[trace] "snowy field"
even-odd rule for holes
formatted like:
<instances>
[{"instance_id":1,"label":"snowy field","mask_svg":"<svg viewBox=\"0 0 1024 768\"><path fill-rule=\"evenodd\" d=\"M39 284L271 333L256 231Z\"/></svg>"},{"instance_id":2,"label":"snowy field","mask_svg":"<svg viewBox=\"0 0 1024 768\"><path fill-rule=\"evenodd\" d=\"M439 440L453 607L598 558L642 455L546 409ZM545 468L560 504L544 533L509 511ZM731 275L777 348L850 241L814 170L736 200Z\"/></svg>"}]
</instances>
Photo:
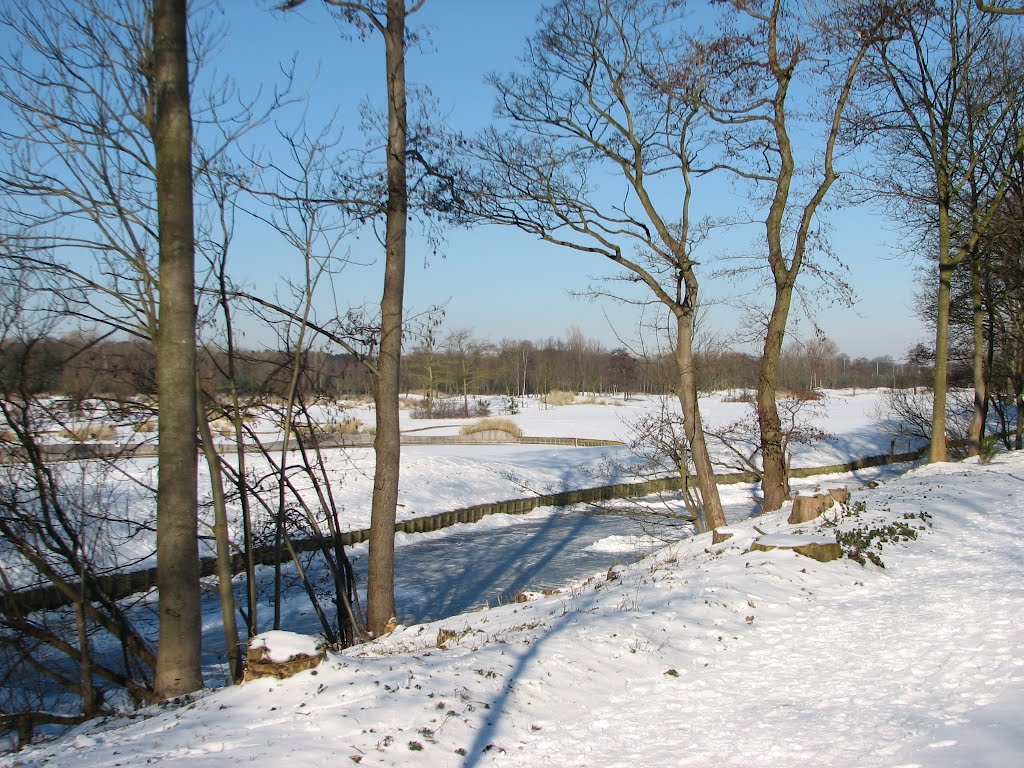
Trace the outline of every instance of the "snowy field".
<instances>
[{"instance_id":1,"label":"snowy field","mask_svg":"<svg viewBox=\"0 0 1024 768\"><path fill-rule=\"evenodd\" d=\"M403 446L398 514L399 521L489 502L635 480L631 467L638 461L627 446L595 448L500 444L496 445L413 445ZM59 464L66 488L82 490L89 498L86 506L106 521L96 523L94 561L107 567L138 569L155 565L153 529L155 514L156 458L122 459L115 469L99 461ZM807 403L806 419L823 437L810 444L793 446L793 466L822 466L870 455L888 453L895 438L897 452L913 447L908 438L879 427L884 396L881 390L856 392L827 392L824 401ZM533 398L520 399L516 415L496 413L502 400L496 397L492 404L495 414L519 424L526 436L595 438L631 442L634 424L663 407L660 399L641 395L624 401L606 395L597 402L550 407ZM368 528L375 456L370 448L325 449L325 472L339 510L342 531ZM712 430L748 417L752 406L715 394L701 400L706 425ZM416 434L455 435L468 420L419 420L406 409L402 414L401 430ZM275 467L262 456L250 453L247 458L249 476L259 478L276 506ZM322 406L324 420L354 418L371 424L374 416L366 404ZM201 460L199 481L205 535L212 521L208 470ZM235 541L243 539L238 499L229 498L230 537ZM282 438L267 417L254 426L268 442ZM7 575L17 584L31 583L30 574L10 562ZM296 488L313 510L319 507L316 497L297 475ZM131 430L122 426L115 429L118 439L130 440ZM722 461L729 453L712 442L711 448ZM213 556L213 541L204 541L202 555ZM298 464L297 451L288 453L288 465ZM255 527L270 525L265 514ZM295 499L289 494L287 505L295 506ZM678 404L669 400L668 406L678 411ZM722 463L720 471L732 471ZM750 490L742 492L749 502Z\"/></svg>"},{"instance_id":2,"label":"snowy field","mask_svg":"<svg viewBox=\"0 0 1024 768\"><path fill-rule=\"evenodd\" d=\"M857 487L848 509L799 526L786 525L786 512L729 521L734 538L716 546L705 535L673 543L608 579L603 572L533 600L403 628L374 644L327 656L325 664L285 681L257 681L199 696L191 703L151 708L132 717L85 724L56 742L0 759L0 766L100 768L149 765L228 766L545 766L1015 766L1024 764L1024 552L1020 544L1024 482L1024 455L1008 454L983 467L975 462L920 467L871 489ZM871 549L885 567L846 559L822 564L783 550L749 552L757 528L767 534L826 535L903 531L898 540Z\"/></svg>"}]
</instances>

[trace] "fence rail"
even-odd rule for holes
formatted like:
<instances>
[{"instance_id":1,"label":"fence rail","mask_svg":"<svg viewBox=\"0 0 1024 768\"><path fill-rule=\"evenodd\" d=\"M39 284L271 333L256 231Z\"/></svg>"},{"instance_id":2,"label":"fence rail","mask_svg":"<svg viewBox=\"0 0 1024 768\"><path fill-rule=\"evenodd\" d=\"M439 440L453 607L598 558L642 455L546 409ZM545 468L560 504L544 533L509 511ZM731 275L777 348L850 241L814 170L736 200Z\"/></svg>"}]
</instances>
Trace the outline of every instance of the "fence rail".
<instances>
[{"instance_id":1,"label":"fence rail","mask_svg":"<svg viewBox=\"0 0 1024 768\"><path fill-rule=\"evenodd\" d=\"M495 445L510 444L533 445L553 445L575 447L611 447L624 445L622 441L572 437L517 437L507 433L493 431L466 435L423 435L401 434L401 443L408 446L425 445ZM150 443L131 445L118 445L106 443L39 444L38 449L42 459L46 462L125 458L150 458L158 456L157 445ZM301 447L326 449L356 447L372 447L374 439L372 435L317 435L315 441L307 436L293 438L289 441L290 451ZM0 450L0 463L26 462L28 457L23 448L17 445L1 445ZM245 444L245 453L279 453L284 447L283 440L261 445ZM215 449L222 454L233 454L236 449L234 443L215 443Z\"/></svg>"}]
</instances>

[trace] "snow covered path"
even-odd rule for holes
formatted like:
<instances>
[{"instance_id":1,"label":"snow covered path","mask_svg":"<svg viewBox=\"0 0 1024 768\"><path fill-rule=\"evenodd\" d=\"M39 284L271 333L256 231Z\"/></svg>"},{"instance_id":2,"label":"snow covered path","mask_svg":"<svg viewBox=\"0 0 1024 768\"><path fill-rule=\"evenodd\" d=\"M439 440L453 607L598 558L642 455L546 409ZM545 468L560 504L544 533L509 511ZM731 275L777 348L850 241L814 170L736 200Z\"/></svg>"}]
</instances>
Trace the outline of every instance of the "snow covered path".
<instances>
[{"instance_id":1,"label":"snow covered path","mask_svg":"<svg viewBox=\"0 0 1024 768\"><path fill-rule=\"evenodd\" d=\"M287 681L257 681L208 695L184 707L154 708L127 722L88 725L53 744L1 759L0 766L208 766L251 765L275 768L356 764L376 766L752 766L1004 766L1024 764L1024 626L1024 549L1020 542L1024 485L1024 456L1009 455L988 466L961 464L924 467L873 491L856 491L851 513L838 522L841 531L911 525L917 540L887 544L881 553L886 569L845 560L821 564L786 551L747 552L756 525L767 533L812 532L813 525L787 526L784 512L734 524L735 538L713 547L707 535L680 542L606 580L604 574L549 597L401 629L375 644L329 658L320 668Z\"/></svg>"},{"instance_id":2,"label":"snow covered path","mask_svg":"<svg viewBox=\"0 0 1024 768\"><path fill-rule=\"evenodd\" d=\"M738 572L722 583L713 565L696 595L727 611L730 607L754 617L750 632L722 617L713 621L722 639L687 651L676 686L657 681L657 663L627 658L634 670L609 684L601 662L573 674L591 693L580 696L581 708L559 708L559 723L542 738L535 738L511 759L493 760L494 765L536 766L544 754L558 753L560 766L676 765L680 766L909 765L1024 765L1024 743L1019 718L1024 702L1024 629L1020 626L1024 601L1024 551L1019 543L1024 476L1016 493L1001 486L987 488L986 471L973 467L940 478L963 477L962 485L936 487L927 468L872 502L875 507L934 509L936 529L893 558L887 570L850 581L816 564L806 576L778 558L744 557L749 582ZM1011 752L986 758L957 747L956 732L989 713L974 710L996 703L1014 718L987 724L986 749L1002 738ZM675 661L673 638L653 657Z\"/></svg>"}]
</instances>

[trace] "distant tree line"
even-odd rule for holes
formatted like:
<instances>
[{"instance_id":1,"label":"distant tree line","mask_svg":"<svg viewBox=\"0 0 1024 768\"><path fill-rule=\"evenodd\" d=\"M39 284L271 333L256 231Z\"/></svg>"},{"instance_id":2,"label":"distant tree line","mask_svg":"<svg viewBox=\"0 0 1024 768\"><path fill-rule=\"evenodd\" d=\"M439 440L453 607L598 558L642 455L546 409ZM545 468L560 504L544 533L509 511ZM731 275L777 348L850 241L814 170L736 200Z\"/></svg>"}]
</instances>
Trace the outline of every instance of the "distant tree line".
<instances>
[{"instance_id":1,"label":"distant tree line","mask_svg":"<svg viewBox=\"0 0 1024 768\"><path fill-rule=\"evenodd\" d=\"M545 394L555 391L619 394L627 398L639 394L667 394L671 360L666 355L640 357L621 347L610 349L576 331L566 338L535 341L505 339L497 343L477 339L465 332L454 332L435 348L419 345L406 353L402 376L402 391L438 398L495 395L510 397ZM60 337L35 339L29 348L19 339L0 343L0 380L9 391L11 382L20 381L31 395L61 395L76 401L105 396L122 400L156 395L155 356L152 345L145 341L100 339L79 333ZM928 351L917 346L902 361L886 356L850 358L828 340L789 346L782 355L780 387L792 391L840 388L918 387L930 384L931 368ZM304 350L297 386L304 398L336 398L367 396L372 390L372 381L363 364L349 353ZM251 399L287 396L293 372L294 351L236 349L233 367L238 394ZM724 348L703 350L696 355L698 387L704 392L755 388L759 358L753 354ZM202 348L197 359L204 392L224 395L230 388L227 359L223 349ZM971 386L970 358L960 355L955 360L952 380L955 386Z\"/></svg>"}]
</instances>

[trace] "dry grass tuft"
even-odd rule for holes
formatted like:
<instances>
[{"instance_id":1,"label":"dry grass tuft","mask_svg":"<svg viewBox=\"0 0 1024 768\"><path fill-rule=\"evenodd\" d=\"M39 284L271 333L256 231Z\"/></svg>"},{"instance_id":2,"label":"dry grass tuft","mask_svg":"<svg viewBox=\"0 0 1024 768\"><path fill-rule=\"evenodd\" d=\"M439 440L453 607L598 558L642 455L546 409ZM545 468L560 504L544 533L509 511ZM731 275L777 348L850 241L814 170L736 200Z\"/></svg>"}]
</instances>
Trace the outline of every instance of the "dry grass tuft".
<instances>
[{"instance_id":1,"label":"dry grass tuft","mask_svg":"<svg viewBox=\"0 0 1024 768\"><path fill-rule=\"evenodd\" d=\"M210 423L211 431L223 438L229 438L234 436L235 434L234 426L231 420L225 417L219 417Z\"/></svg>"},{"instance_id":2,"label":"dry grass tuft","mask_svg":"<svg viewBox=\"0 0 1024 768\"><path fill-rule=\"evenodd\" d=\"M500 418L486 418L480 420L473 424L463 426L460 430L460 434L466 435L489 431L499 431L507 433L515 437L523 437L523 432L520 426L510 419Z\"/></svg>"},{"instance_id":3,"label":"dry grass tuft","mask_svg":"<svg viewBox=\"0 0 1024 768\"><path fill-rule=\"evenodd\" d=\"M346 418L340 421L332 421L322 426L325 433L336 435L354 435L359 433L364 426L362 422L353 418Z\"/></svg>"},{"instance_id":4,"label":"dry grass tuft","mask_svg":"<svg viewBox=\"0 0 1024 768\"><path fill-rule=\"evenodd\" d=\"M576 400L576 393L559 390L553 390L546 395L545 399L548 405L556 406L560 406L573 404Z\"/></svg>"},{"instance_id":5,"label":"dry grass tuft","mask_svg":"<svg viewBox=\"0 0 1024 768\"><path fill-rule=\"evenodd\" d=\"M64 427L61 431L61 437L79 442L84 442L89 440L102 441L106 441L113 440L116 433L113 427L107 424L86 424L82 425L70 426Z\"/></svg>"},{"instance_id":6,"label":"dry grass tuft","mask_svg":"<svg viewBox=\"0 0 1024 768\"><path fill-rule=\"evenodd\" d=\"M339 421L328 421L323 423L297 424L293 426L293 434L302 437L307 437L312 434L325 435L354 435L360 433L364 425L361 421L353 418L345 418Z\"/></svg>"}]
</instances>

